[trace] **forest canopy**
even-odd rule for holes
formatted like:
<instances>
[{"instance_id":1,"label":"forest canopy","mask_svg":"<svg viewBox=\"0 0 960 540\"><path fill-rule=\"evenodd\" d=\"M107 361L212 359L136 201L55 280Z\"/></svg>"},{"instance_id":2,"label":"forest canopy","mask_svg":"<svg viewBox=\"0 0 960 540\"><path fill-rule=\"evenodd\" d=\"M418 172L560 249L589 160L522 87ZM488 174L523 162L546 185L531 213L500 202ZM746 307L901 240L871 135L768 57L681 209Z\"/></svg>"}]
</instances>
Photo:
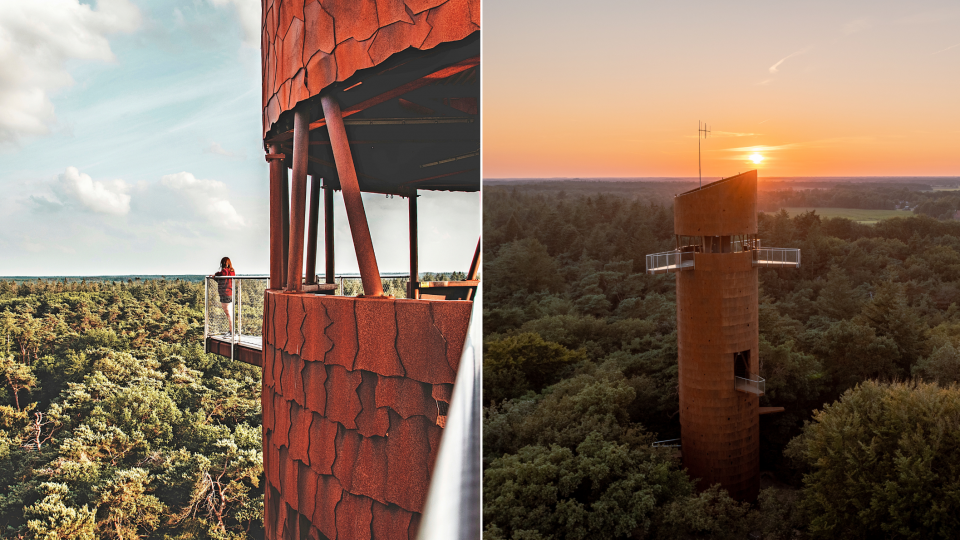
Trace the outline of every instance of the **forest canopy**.
<instances>
[{"instance_id":1,"label":"forest canopy","mask_svg":"<svg viewBox=\"0 0 960 540\"><path fill-rule=\"evenodd\" d=\"M202 352L203 319L202 283L160 280L120 282L46 281L22 282L0 281L0 404L0 536L7 538L191 538L244 538L262 535L262 477L260 387L260 369Z\"/></svg>"},{"instance_id":2,"label":"forest canopy","mask_svg":"<svg viewBox=\"0 0 960 540\"><path fill-rule=\"evenodd\" d=\"M489 537L506 539L597 536L613 538L742 538L752 533L768 538L844 537L822 523L822 509L815 504L825 477L843 472L842 462L829 462L830 471L816 469L815 454L794 450L848 409L841 405L868 393L895 393L905 404L934 388L956 388L960 367L960 222L916 213L866 226L844 218L823 218L812 210L792 217L783 211L759 213L759 235L764 245L802 249L803 265L795 270L760 269L760 375L766 378L766 392L759 405L785 407L783 413L761 416L761 466L764 489L757 504L736 503L723 491L694 484L669 448L653 448L652 442L679 438L675 289L673 275L645 275L645 255L674 249L672 198L662 186L604 189L598 193L553 189L543 184L484 187L484 336L484 523ZM917 512L883 536L960 533L960 527L946 516ZM851 504L889 505L876 511L874 517L905 512L911 490L925 489L920 481L891 488L904 500L881 497ZM920 463L930 475L956 476L945 460ZM883 430L879 444L896 448L898 432ZM920 405L904 408L904 414L921 414ZM960 428L941 422L940 428L954 431ZM882 482L899 482L886 473Z\"/></svg>"}]
</instances>

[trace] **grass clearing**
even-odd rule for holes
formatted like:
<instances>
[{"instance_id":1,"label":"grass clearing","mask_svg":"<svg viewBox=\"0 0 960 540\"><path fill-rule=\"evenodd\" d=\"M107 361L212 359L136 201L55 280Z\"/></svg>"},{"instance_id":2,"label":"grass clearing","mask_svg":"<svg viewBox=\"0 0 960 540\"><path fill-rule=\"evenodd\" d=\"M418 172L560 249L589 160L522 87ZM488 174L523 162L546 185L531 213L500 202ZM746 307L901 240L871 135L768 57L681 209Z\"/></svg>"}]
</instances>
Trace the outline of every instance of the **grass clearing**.
<instances>
[{"instance_id":1,"label":"grass clearing","mask_svg":"<svg viewBox=\"0 0 960 540\"><path fill-rule=\"evenodd\" d=\"M875 210L852 208L831 208L819 207L813 208L790 207L784 208L792 217L808 211L813 210L819 215L824 218L831 218L842 217L865 224L874 224L881 220L896 217L909 217L914 215L912 211L894 210Z\"/></svg>"}]
</instances>

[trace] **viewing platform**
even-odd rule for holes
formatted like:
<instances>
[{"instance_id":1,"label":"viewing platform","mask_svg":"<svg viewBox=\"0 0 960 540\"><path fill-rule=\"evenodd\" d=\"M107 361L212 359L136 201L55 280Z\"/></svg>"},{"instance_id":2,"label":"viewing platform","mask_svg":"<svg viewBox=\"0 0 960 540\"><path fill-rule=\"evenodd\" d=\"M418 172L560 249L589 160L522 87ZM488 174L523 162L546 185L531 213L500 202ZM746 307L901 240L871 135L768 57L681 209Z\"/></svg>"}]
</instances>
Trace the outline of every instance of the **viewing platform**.
<instances>
[{"instance_id":1,"label":"viewing platform","mask_svg":"<svg viewBox=\"0 0 960 540\"><path fill-rule=\"evenodd\" d=\"M754 394L758 396L764 395L765 391L765 379L758 376L754 379L736 376L735 379L735 389L740 392Z\"/></svg>"},{"instance_id":2,"label":"viewing platform","mask_svg":"<svg viewBox=\"0 0 960 540\"><path fill-rule=\"evenodd\" d=\"M251 276L205 277L204 298L204 336L205 352L211 353L257 366L262 367L264 294L269 284L269 276L255 275ZM427 290L431 294L419 294L420 298L427 300L472 300L480 280L465 280L461 281L419 281L416 288ZM324 283L322 277L318 275L314 285L303 285L303 291L309 293L343 296L361 289L359 273L335 275L334 283ZM233 319L233 326L240 332L231 332L230 322L221 305L217 281L233 280L233 295L228 306ZM409 278L409 273L382 273L380 277L386 280Z\"/></svg>"},{"instance_id":3,"label":"viewing platform","mask_svg":"<svg viewBox=\"0 0 960 540\"><path fill-rule=\"evenodd\" d=\"M263 305L264 293L268 286L269 276L254 275L252 276L206 277L204 291L204 336L205 352L211 353L257 366L262 367L262 351ZM343 296L347 290L360 290L360 273L335 275L334 283L323 283L319 275L315 285L304 285L304 291L322 294L333 294ZM229 310L234 320L233 328L238 328L239 332L232 333L227 314L223 311L219 297L217 281L232 279L234 293L229 304ZM385 273L380 276L386 279L409 278L409 273Z\"/></svg>"},{"instance_id":4,"label":"viewing platform","mask_svg":"<svg viewBox=\"0 0 960 540\"><path fill-rule=\"evenodd\" d=\"M796 248L768 248L758 248L754 250L754 257L753 266L758 267L781 268L799 268L801 259L800 249Z\"/></svg>"},{"instance_id":5,"label":"viewing platform","mask_svg":"<svg viewBox=\"0 0 960 540\"><path fill-rule=\"evenodd\" d=\"M646 274L659 274L686 270L694 268L694 252L673 251L646 255Z\"/></svg>"},{"instance_id":6,"label":"viewing platform","mask_svg":"<svg viewBox=\"0 0 960 540\"><path fill-rule=\"evenodd\" d=\"M676 272L695 269L696 251L685 251L676 250L667 252L646 255L646 273L651 275ZM799 268L801 260L800 249L794 248L757 247L749 250L753 252L753 266L768 268Z\"/></svg>"}]
</instances>

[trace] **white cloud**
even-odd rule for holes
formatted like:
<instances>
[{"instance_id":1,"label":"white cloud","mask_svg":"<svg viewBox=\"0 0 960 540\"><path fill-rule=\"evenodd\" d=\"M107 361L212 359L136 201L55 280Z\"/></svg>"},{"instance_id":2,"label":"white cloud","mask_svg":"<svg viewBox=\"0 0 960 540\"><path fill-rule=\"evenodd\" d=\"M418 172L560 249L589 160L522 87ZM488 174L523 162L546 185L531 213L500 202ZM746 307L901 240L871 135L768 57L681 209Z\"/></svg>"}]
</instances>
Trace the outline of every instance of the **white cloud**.
<instances>
[{"instance_id":1,"label":"white cloud","mask_svg":"<svg viewBox=\"0 0 960 540\"><path fill-rule=\"evenodd\" d=\"M779 70L779 66L788 59L799 55L803 54L811 49L813 47L806 47L787 56L781 59L769 68L769 73L777 73Z\"/></svg>"},{"instance_id":2,"label":"white cloud","mask_svg":"<svg viewBox=\"0 0 960 540\"><path fill-rule=\"evenodd\" d=\"M56 119L50 94L58 89L72 84L73 80L65 66L68 59L111 61L115 59L105 35L117 32L131 32L139 26L141 17L138 8L128 0L98 0L96 10L75 0L46 0L42 1L0 0L0 123L0 144L15 144L24 136L48 134Z\"/></svg>"},{"instance_id":3,"label":"white cloud","mask_svg":"<svg viewBox=\"0 0 960 540\"><path fill-rule=\"evenodd\" d=\"M94 181L89 175L82 173L75 167L70 166L64 173L59 175L59 182L54 189L65 202L75 203L92 212L114 215L125 215L129 213L131 197L127 192L129 188L123 180L115 180L106 182Z\"/></svg>"},{"instance_id":4,"label":"white cloud","mask_svg":"<svg viewBox=\"0 0 960 540\"><path fill-rule=\"evenodd\" d=\"M175 195L179 199L186 202L196 215L204 219L214 226L234 230L245 226L245 221L226 197L226 185L220 181L204 179L198 179L190 172L181 172L174 174L166 175L161 178L160 184Z\"/></svg>"},{"instance_id":5,"label":"white cloud","mask_svg":"<svg viewBox=\"0 0 960 540\"><path fill-rule=\"evenodd\" d=\"M216 7L232 6L235 10L244 33L244 44L251 47L259 47L261 36L261 8L260 0L211 0Z\"/></svg>"},{"instance_id":6,"label":"white cloud","mask_svg":"<svg viewBox=\"0 0 960 540\"><path fill-rule=\"evenodd\" d=\"M931 56L934 55L953 49L957 47L960 47L960 43L958 43L939 50L933 53L931 53Z\"/></svg>"}]
</instances>

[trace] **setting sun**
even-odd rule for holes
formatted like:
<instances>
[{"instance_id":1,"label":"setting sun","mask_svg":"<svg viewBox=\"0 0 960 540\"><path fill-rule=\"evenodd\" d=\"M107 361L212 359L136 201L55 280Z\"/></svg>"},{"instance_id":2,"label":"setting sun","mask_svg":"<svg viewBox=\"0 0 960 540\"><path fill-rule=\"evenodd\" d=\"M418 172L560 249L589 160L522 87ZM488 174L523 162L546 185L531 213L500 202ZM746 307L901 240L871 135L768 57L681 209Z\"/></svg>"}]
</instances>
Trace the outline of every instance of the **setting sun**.
<instances>
[{"instance_id":1,"label":"setting sun","mask_svg":"<svg viewBox=\"0 0 960 540\"><path fill-rule=\"evenodd\" d=\"M758 153L755 153L748 157L754 162L752 163L758 164L762 161L763 161L764 157Z\"/></svg>"}]
</instances>

